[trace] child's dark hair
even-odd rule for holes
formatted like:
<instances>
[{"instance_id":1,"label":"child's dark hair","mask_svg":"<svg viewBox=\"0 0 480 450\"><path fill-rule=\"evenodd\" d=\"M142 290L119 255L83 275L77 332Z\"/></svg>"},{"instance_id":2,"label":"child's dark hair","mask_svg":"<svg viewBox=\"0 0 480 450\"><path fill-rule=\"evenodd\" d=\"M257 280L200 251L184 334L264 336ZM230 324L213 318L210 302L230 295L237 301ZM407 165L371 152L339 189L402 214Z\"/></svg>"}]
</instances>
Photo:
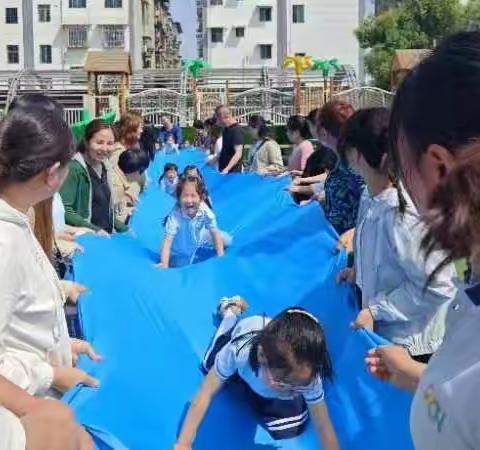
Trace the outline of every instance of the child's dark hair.
<instances>
[{"instance_id":1,"label":"child's dark hair","mask_svg":"<svg viewBox=\"0 0 480 450\"><path fill-rule=\"evenodd\" d=\"M57 113L63 118L64 109L62 105L61 105L53 99L43 94L37 93L33 93L29 94L24 94L24 95L15 97L10 104L8 110L9 113L19 108L21 109L40 108L48 111L52 111Z\"/></svg>"},{"instance_id":2,"label":"child's dark hair","mask_svg":"<svg viewBox=\"0 0 480 450\"><path fill-rule=\"evenodd\" d=\"M193 123L193 128L200 130L204 129L204 122L202 120L196 119Z\"/></svg>"},{"instance_id":3,"label":"child's dark hair","mask_svg":"<svg viewBox=\"0 0 480 450\"><path fill-rule=\"evenodd\" d=\"M205 128L209 127L210 128L215 126L216 124L216 119L214 118L209 118L204 121L204 126Z\"/></svg>"},{"instance_id":4,"label":"child's dark hair","mask_svg":"<svg viewBox=\"0 0 480 450\"><path fill-rule=\"evenodd\" d=\"M354 148L364 157L369 166L378 171L384 173L388 172L388 166L382 165L385 161L385 155L388 155L389 147L389 130L390 112L385 108L370 108L357 111L346 123L342 130L339 141L338 147L338 151L341 157L345 159L348 151Z\"/></svg>"},{"instance_id":5,"label":"child's dark hair","mask_svg":"<svg viewBox=\"0 0 480 450\"><path fill-rule=\"evenodd\" d=\"M27 110L16 108L4 118L0 125L0 184L9 183L19 183L27 181L46 169L59 162L63 167L69 162L74 153L74 146L73 137L68 126L61 116L54 110L47 110L43 108L34 107Z\"/></svg>"},{"instance_id":6,"label":"child's dark hair","mask_svg":"<svg viewBox=\"0 0 480 450\"><path fill-rule=\"evenodd\" d=\"M337 139L340 137L341 131L344 125L347 121L354 113L354 109L352 105L346 102L334 100L325 104L320 110L316 116L316 124L317 128L323 128L332 136Z\"/></svg>"},{"instance_id":7,"label":"child's dark hair","mask_svg":"<svg viewBox=\"0 0 480 450\"><path fill-rule=\"evenodd\" d=\"M195 170L197 173L202 182L204 182L203 176L200 171L198 167L194 165L187 165L184 170L182 174L183 178L184 177L190 176L188 174L188 172Z\"/></svg>"},{"instance_id":8,"label":"child's dark hair","mask_svg":"<svg viewBox=\"0 0 480 450\"><path fill-rule=\"evenodd\" d=\"M146 153L136 148L132 149L128 149L120 154L118 162L118 166L124 174L131 174L137 172L142 172L146 169L145 166Z\"/></svg>"},{"instance_id":9,"label":"child's dark hair","mask_svg":"<svg viewBox=\"0 0 480 450\"><path fill-rule=\"evenodd\" d=\"M316 108L312 110L311 110L307 116L306 118L307 122L312 123L310 124L316 125L320 112L320 108Z\"/></svg>"},{"instance_id":10,"label":"child's dark hair","mask_svg":"<svg viewBox=\"0 0 480 450\"><path fill-rule=\"evenodd\" d=\"M192 175L188 175L188 171L196 170L197 175L194 177L198 177L202 183L204 188L204 192L205 198L204 200L208 207L213 210L213 206L208 192L204 178L201 172L197 166L193 165L190 165L186 166L182 175L182 177L187 177Z\"/></svg>"},{"instance_id":11,"label":"child's dark hair","mask_svg":"<svg viewBox=\"0 0 480 450\"><path fill-rule=\"evenodd\" d=\"M316 318L310 313L301 307L293 307L285 310L268 323L265 328L253 337L249 357L249 362L254 372L258 373L260 366L258 359L258 349L261 347L270 368L290 372L298 365L304 364L310 366L312 373L312 380L315 376L319 376L324 380L333 380L333 368L323 329Z\"/></svg>"},{"instance_id":12,"label":"child's dark hair","mask_svg":"<svg viewBox=\"0 0 480 450\"><path fill-rule=\"evenodd\" d=\"M303 139L308 139L310 136L310 132L309 128L308 123L305 117L300 115L294 115L289 118L286 126L287 130L292 131L297 131Z\"/></svg>"},{"instance_id":13,"label":"child's dark hair","mask_svg":"<svg viewBox=\"0 0 480 450\"><path fill-rule=\"evenodd\" d=\"M194 183L196 190L198 194L203 201L206 197L206 192L204 183L197 177L193 177L189 176L187 177L181 177L177 185L176 194L177 200L180 200L182 193L184 188L187 183Z\"/></svg>"},{"instance_id":14,"label":"child's dark hair","mask_svg":"<svg viewBox=\"0 0 480 450\"><path fill-rule=\"evenodd\" d=\"M165 177L168 171L173 170L178 173L178 166L174 163L166 163L164 166L163 172L159 179L159 182L163 180Z\"/></svg>"},{"instance_id":15,"label":"child's dark hair","mask_svg":"<svg viewBox=\"0 0 480 450\"><path fill-rule=\"evenodd\" d=\"M436 144L448 150L457 159L457 166L447 174L439 187L430 197L430 207L427 216L428 232L423 244L428 254L439 247L447 251L448 257L435 271L431 278L450 262L459 258L475 256L480 254L479 214L480 192L478 185L480 178L480 148L477 143L480 137L480 46L480 31L457 33L447 38L421 63L407 75L397 92L393 105L391 123L392 159L397 172L403 177L406 173L401 161L409 160L416 165L431 145ZM403 139L407 144L403 154L401 159L399 143Z\"/></svg>"},{"instance_id":16,"label":"child's dark hair","mask_svg":"<svg viewBox=\"0 0 480 450\"><path fill-rule=\"evenodd\" d=\"M257 130L259 138L264 139L268 138L269 136L269 129L267 121L261 116L259 115L253 115L249 117L248 122L248 126Z\"/></svg>"},{"instance_id":17,"label":"child's dark hair","mask_svg":"<svg viewBox=\"0 0 480 450\"><path fill-rule=\"evenodd\" d=\"M114 130L112 126L101 119L93 119L87 126L85 131L85 135L83 139L79 144L76 150L81 153L85 153L87 149L87 143L93 138L95 134L103 130L111 130L114 135Z\"/></svg>"}]
</instances>

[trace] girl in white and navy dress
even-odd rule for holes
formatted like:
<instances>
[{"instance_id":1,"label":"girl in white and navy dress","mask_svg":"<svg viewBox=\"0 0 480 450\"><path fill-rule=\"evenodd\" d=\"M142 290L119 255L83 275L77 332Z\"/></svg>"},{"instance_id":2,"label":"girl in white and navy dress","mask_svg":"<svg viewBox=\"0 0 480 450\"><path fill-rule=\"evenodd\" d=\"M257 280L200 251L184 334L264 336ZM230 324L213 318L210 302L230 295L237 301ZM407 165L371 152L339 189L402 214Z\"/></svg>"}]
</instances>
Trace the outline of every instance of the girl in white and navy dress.
<instances>
[{"instance_id":1,"label":"girl in white and navy dress","mask_svg":"<svg viewBox=\"0 0 480 450\"><path fill-rule=\"evenodd\" d=\"M253 316L239 321L239 317L247 308L246 302L239 297L221 299L218 311L222 321L201 366L207 375L202 387L191 405L182 428L175 450L190 450L196 434L214 396L228 380L235 379L244 391L249 402L262 418L262 424L274 439L284 439L296 436L303 432L310 413L324 450L339 450L337 438L329 416L324 397L323 380L332 380L333 372L324 334L318 320L305 309L294 307L286 310L273 319L262 316Z\"/></svg>"}]
</instances>

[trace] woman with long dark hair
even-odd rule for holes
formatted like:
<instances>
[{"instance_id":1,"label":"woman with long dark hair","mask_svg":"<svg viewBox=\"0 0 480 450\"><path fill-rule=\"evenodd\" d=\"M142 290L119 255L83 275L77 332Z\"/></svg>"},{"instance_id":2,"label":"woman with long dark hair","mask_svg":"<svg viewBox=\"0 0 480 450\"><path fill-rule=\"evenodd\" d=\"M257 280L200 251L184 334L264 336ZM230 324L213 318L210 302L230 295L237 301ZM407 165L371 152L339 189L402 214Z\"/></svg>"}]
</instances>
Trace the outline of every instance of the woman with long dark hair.
<instances>
[{"instance_id":1,"label":"woman with long dark hair","mask_svg":"<svg viewBox=\"0 0 480 450\"><path fill-rule=\"evenodd\" d=\"M447 252L447 258L432 275L433 280L445 264L461 258L469 258L478 263L480 255L480 147L477 142L480 134L480 32L458 33L447 39L427 58L408 75L397 92L393 107L391 124L392 158L396 169L417 207L424 215L429 231L424 243L427 260L434 249L441 248ZM416 391L411 414L411 431L417 450L463 450L480 448L480 417L477 413L480 388L480 352L477 340L480 328L480 285L459 288L457 297L449 311L445 341L427 366L412 360L404 350L398 347L381 347L371 352L367 360L371 372L380 378L389 380L396 385Z\"/></svg>"}]
</instances>

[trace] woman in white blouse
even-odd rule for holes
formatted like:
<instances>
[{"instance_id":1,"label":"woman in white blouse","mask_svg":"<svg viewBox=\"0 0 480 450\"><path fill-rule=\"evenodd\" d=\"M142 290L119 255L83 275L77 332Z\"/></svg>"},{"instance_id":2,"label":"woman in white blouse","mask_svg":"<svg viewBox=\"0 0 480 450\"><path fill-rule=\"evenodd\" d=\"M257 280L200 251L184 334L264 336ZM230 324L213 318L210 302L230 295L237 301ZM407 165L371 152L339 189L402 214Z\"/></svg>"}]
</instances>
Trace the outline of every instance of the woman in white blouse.
<instances>
[{"instance_id":1,"label":"woman in white blouse","mask_svg":"<svg viewBox=\"0 0 480 450\"><path fill-rule=\"evenodd\" d=\"M8 115L0 125L0 256L0 364L0 374L32 395L40 397L59 397L62 393L80 383L96 387L98 382L82 370L72 366L79 353L86 353L94 359L100 359L87 343L69 339L63 308L64 299L58 278L52 265L34 235L27 214L28 209L53 195L63 182L67 174L69 161L73 153L73 141L69 128L57 112L38 108L32 108L28 110L17 109Z\"/></svg>"}]
</instances>

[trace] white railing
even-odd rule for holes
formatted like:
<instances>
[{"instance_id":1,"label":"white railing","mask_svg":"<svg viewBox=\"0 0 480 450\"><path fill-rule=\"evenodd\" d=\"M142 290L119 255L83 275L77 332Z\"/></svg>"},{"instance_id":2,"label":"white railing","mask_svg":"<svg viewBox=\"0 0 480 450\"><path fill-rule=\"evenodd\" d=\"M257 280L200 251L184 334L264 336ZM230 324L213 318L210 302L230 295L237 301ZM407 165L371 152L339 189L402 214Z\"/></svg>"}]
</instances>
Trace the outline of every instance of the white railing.
<instances>
[{"instance_id":1,"label":"white railing","mask_svg":"<svg viewBox=\"0 0 480 450\"><path fill-rule=\"evenodd\" d=\"M64 119L69 125L73 125L75 123L81 121L83 108L64 108Z\"/></svg>"},{"instance_id":2,"label":"white railing","mask_svg":"<svg viewBox=\"0 0 480 450\"><path fill-rule=\"evenodd\" d=\"M390 108L394 98L394 93L375 87L358 87L340 92L332 95L333 98L345 101L351 104L356 109L360 109L370 107L383 107Z\"/></svg>"}]
</instances>

